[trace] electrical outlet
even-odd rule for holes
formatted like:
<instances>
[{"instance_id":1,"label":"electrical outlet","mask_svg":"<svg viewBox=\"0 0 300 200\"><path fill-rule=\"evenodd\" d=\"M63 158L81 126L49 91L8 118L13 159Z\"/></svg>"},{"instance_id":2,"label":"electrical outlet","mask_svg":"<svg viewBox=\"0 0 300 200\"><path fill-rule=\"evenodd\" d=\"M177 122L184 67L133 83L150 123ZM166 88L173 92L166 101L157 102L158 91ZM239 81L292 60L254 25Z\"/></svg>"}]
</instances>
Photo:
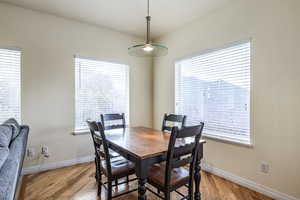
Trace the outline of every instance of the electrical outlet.
<instances>
[{"instance_id":1,"label":"electrical outlet","mask_svg":"<svg viewBox=\"0 0 300 200\"><path fill-rule=\"evenodd\" d=\"M260 165L260 170L261 172L266 174L270 172L269 171L270 167L268 163L264 161L262 161Z\"/></svg>"},{"instance_id":2,"label":"electrical outlet","mask_svg":"<svg viewBox=\"0 0 300 200\"><path fill-rule=\"evenodd\" d=\"M49 148L47 146L43 145L41 151L41 153L44 157L48 158L50 156L49 153Z\"/></svg>"}]
</instances>

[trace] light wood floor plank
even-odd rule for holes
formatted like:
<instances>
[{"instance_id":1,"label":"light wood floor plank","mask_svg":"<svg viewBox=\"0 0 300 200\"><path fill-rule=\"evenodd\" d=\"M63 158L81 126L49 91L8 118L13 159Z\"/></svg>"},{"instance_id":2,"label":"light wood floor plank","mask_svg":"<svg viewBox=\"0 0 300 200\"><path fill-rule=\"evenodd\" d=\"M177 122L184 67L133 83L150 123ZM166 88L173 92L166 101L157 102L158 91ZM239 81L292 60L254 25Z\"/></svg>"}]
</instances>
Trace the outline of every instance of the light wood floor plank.
<instances>
[{"instance_id":1,"label":"light wood floor plank","mask_svg":"<svg viewBox=\"0 0 300 200\"><path fill-rule=\"evenodd\" d=\"M105 199L105 190L103 187L101 198L97 196L97 187L95 179L95 169L94 162L87 163L39 173L25 176L22 188L22 197L26 200L96 200ZM202 180L201 184L202 200L272 200L272 199L256 192L209 173L202 172ZM129 194L115 199L117 200L132 200L137 199L137 192ZM158 198L149 192L147 192L148 200L158 200ZM179 200L180 198L176 193L172 193L172 200ZM125 185L118 188L118 192L128 189L128 187ZM133 183L129 186L130 188L137 187L137 183ZM182 188L182 192L187 191Z\"/></svg>"}]
</instances>

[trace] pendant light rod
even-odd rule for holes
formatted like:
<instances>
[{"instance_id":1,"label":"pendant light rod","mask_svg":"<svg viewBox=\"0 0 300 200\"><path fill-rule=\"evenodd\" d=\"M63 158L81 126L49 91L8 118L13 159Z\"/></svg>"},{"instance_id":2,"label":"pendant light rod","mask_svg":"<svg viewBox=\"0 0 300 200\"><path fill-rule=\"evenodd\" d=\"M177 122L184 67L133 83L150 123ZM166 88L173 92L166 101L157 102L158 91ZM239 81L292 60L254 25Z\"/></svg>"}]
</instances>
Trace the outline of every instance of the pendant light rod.
<instances>
[{"instance_id":1,"label":"pendant light rod","mask_svg":"<svg viewBox=\"0 0 300 200\"><path fill-rule=\"evenodd\" d=\"M146 15L147 29L146 44L150 44L150 24L151 18L149 10L149 0L147 0L147 17Z\"/></svg>"},{"instance_id":2,"label":"pendant light rod","mask_svg":"<svg viewBox=\"0 0 300 200\"><path fill-rule=\"evenodd\" d=\"M150 14L150 4L149 0L147 0L147 16L150 16L149 12Z\"/></svg>"},{"instance_id":3,"label":"pendant light rod","mask_svg":"<svg viewBox=\"0 0 300 200\"><path fill-rule=\"evenodd\" d=\"M149 44L150 42L150 23L151 17L149 16L146 17L147 23L147 33L146 44Z\"/></svg>"}]
</instances>

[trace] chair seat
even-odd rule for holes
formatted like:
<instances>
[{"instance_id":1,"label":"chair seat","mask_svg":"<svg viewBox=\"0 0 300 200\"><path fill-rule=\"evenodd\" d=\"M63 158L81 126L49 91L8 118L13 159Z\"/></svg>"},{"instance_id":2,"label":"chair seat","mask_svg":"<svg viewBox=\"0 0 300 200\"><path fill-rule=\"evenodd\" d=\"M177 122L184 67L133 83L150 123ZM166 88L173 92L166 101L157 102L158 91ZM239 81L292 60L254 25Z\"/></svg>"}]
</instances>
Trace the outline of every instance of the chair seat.
<instances>
[{"instance_id":1,"label":"chair seat","mask_svg":"<svg viewBox=\"0 0 300 200\"><path fill-rule=\"evenodd\" d=\"M162 187L166 186L165 185L165 175L166 165L164 164L160 164L158 165L154 165L151 169L150 167L148 179L150 183L152 182L161 186ZM182 167L178 168L176 168L172 170L170 183L169 186L173 186L180 185L188 183L189 179L189 171L186 169Z\"/></svg>"},{"instance_id":2,"label":"chair seat","mask_svg":"<svg viewBox=\"0 0 300 200\"><path fill-rule=\"evenodd\" d=\"M122 176L122 175L126 176L130 174L134 173L135 166L134 163L133 163L128 160L124 158L120 158L116 159L112 159L111 162L111 167L112 175L115 176ZM103 160L101 162L101 167L106 176L108 175L107 169L106 162L107 161Z\"/></svg>"}]
</instances>

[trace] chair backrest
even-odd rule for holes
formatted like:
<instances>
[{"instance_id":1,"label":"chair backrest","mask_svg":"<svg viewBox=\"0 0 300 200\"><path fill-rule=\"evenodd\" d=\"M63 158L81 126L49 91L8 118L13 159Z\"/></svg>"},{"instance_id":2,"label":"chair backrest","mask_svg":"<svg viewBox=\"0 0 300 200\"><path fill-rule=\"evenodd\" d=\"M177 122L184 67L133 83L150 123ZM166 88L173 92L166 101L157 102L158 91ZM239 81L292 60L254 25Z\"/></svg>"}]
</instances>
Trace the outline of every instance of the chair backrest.
<instances>
[{"instance_id":1,"label":"chair backrest","mask_svg":"<svg viewBox=\"0 0 300 200\"><path fill-rule=\"evenodd\" d=\"M173 169L189 165L190 176L192 177L195 166L197 155L199 148L199 143L204 125L201 121L200 125L181 128L183 129L178 129L178 127L173 127L172 130L169 143L167 157L165 175L165 184L166 188L170 183L171 179L171 173Z\"/></svg>"},{"instance_id":2,"label":"chair backrest","mask_svg":"<svg viewBox=\"0 0 300 200\"><path fill-rule=\"evenodd\" d=\"M186 120L186 116L184 115L166 114L165 113L162 125L162 131L171 131L173 126L175 125L171 126L168 126L167 122L171 122L175 124L178 123L180 123L180 128L184 127L185 125Z\"/></svg>"},{"instance_id":3,"label":"chair backrest","mask_svg":"<svg viewBox=\"0 0 300 200\"><path fill-rule=\"evenodd\" d=\"M108 169L107 170L108 175L111 175L111 166L109 150L105 135L103 127L101 123L102 122L97 122L88 120L87 122L91 133L94 144L96 156L99 158L100 164L101 166L103 160L105 161L106 167L104 166L101 167Z\"/></svg>"},{"instance_id":4,"label":"chair backrest","mask_svg":"<svg viewBox=\"0 0 300 200\"><path fill-rule=\"evenodd\" d=\"M99 142L95 140L95 132L98 131L98 127L96 123L93 121L89 120L85 121L87 122L92 138L94 146L95 152L96 157L97 155L97 149L101 147L99 146L101 146Z\"/></svg>"},{"instance_id":5,"label":"chair backrest","mask_svg":"<svg viewBox=\"0 0 300 200\"><path fill-rule=\"evenodd\" d=\"M101 114L101 122L105 130L118 129L122 128L125 129L126 127L125 119L125 115L124 113L118 114L120 113L116 113L114 114ZM117 120L122 122L119 124L112 124L106 125L106 122L117 121Z\"/></svg>"}]
</instances>

